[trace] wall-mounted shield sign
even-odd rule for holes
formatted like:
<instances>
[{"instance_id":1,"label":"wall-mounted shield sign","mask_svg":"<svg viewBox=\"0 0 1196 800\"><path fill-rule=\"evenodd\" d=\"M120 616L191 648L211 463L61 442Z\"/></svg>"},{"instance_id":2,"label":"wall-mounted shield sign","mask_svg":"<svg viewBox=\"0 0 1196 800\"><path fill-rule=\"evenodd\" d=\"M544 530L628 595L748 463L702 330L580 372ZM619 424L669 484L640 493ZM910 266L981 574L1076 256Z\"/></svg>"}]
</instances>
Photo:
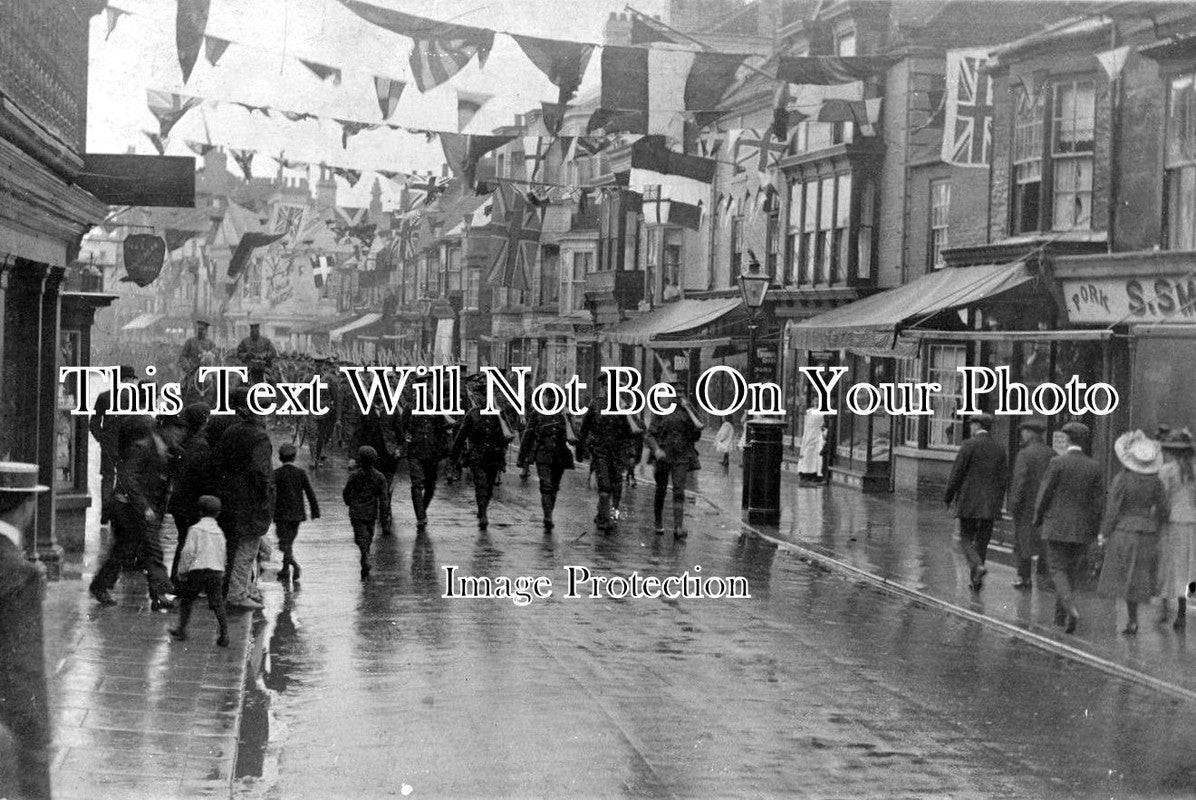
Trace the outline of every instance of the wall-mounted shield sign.
<instances>
[{"instance_id":1,"label":"wall-mounted shield sign","mask_svg":"<svg viewBox=\"0 0 1196 800\"><path fill-rule=\"evenodd\" d=\"M123 258L127 274L128 275L120 280L133 282L140 287L145 287L158 278L163 266L166 249L165 241L160 237L149 234L131 234L126 237L123 243Z\"/></svg>"}]
</instances>

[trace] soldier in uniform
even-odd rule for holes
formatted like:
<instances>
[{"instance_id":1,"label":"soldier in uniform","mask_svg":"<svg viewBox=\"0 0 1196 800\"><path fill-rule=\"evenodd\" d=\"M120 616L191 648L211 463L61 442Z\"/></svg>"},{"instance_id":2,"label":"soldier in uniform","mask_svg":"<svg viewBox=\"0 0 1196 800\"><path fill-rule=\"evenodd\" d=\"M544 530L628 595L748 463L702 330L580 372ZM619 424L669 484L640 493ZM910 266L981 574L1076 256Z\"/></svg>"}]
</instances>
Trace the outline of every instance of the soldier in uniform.
<instances>
[{"instance_id":1,"label":"soldier in uniform","mask_svg":"<svg viewBox=\"0 0 1196 800\"><path fill-rule=\"evenodd\" d=\"M272 371L274 362L277 357L277 352L271 340L261 335L260 330L260 323L250 323L250 334L239 343L236 354L238 359L249 369L249 384L255 384L264 382L266 378L266 373Z\"/></svg>"},{"instance_id":2,"label":"soldier in uniform","mask_svg":"<svg viewBox=\"0 0 1196 800\"><path fill-rule=\"evenodd\" d=\"M403 407L395 423L395 439L403 445L408 465L412 503L417 521L417 531L426 528L426 511L434 495L440 462L446 455L446 434L448 423L442 414L414 414L413 404L409 403ZM428 381L426 377L416 382Z\"/></svg>"},{"instance_id":3,"label":"soldier in uniform","mask_svg":"<svg viewBox=\"0 0 1196 800\"><path fill-rule=\"evenodd\" d=\"M341 400L341 385L338 380L338 375L333 364L325 359L320 365L323 378L328 386L328 390L325 394L325 402L328 412L324 414L313 415L316 423L314 443L311 447L312 457L312 469L316 469L323 464L325 450L331 443L340 412Z\"/></svg>"},{"instance_id":4,"label":"soldier in uniform","mask_svg":"<svg viewBox=\"0 0 1196 800\"><path fill-rule=\"evenodd\" d=\"M202 361L203 353L215 351L215 343L206 337L210 326L206 320L196 320L195 325L195 335L185 341L177 362L180 373L183 378L187 377L198 368Z\"/></svg>"},{"instance_id":5,"label":"soldier in uniform","mask_svg":"<svg viewBox=\"0 0 1196 800\"><path fill-rule=\"evenodd\" d=\"M592 465L597 478L599 496L596 523L601 530L610 531L616 527L621 496L627 451L633 439L633 429L629 415L600 413L607 403L605 392L601 389L584 417L578 443L578 460L583 460L588 455L594 459Z\"/></svg>"},{"instance_id":6,"label":"soldier in uniform","mask_svg":"<svg viewBox=\"0 0 1196 800\"><path fill-rule=\"evenodd\" d=\"M473 477L477 507L478 528L485 531L488 526L487 510L498 475L505 463L507 446L514 437L502 415L482 414L482 404L475 388L469 392L472 406L459 426L452 449L451 461L456 464L464 452Z\"/></svg>"},{"instance_id":7,"label":"soldier in uniform","mask_svg":"<svg viewBox=\"0 0 1196 800\"><path fill-rule=\"evenodd\" d=\"M538 475L545 533L553 531L553 513L563 471L574 468L574 460L569 448L569 422L563 412L552 415L533 412L523 435L517 460L520 468L526 472L531 463L535 463Z\"/></svg>"},{"instance_id":8,"label":"soldier in uniform","mask_svg":"<svg viewBox=\"0 0 1196 800\"><path fill-rule=\"evenodd\" d=\"M695 444L700 439L702 426L686 397L686 385L679 381L671 381L677 393L677 403L672 413L654 418L648 431L647 442L653 459L656 488L654 502L655 535L664 535L663 516L664 504L670 480L672 484L674 535L675 539L686 539L687 533L683 525L685 502L685 495L689 472L701 468Z\"/></svg>"}]
</instances>

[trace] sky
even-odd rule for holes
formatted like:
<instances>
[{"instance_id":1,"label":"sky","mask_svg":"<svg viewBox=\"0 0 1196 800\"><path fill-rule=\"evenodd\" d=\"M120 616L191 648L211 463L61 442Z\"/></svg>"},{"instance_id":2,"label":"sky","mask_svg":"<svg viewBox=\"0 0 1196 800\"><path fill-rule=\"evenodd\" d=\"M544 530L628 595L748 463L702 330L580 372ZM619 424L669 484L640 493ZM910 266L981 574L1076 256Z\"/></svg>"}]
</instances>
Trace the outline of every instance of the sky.
<instances>
[{"instance_id":1,"label":"sky","mask_svg":"<svg viewBox=\"0 0 1196 800\"><path fill-rule=\"evenodd\" d=\"M233 42L214 68L201 53L188 83L183 85L175 44L175 3L170 0L111 0L110 5L128 11L108 37L106 14L96 14L91 23L88 125L88 152L155 152L142 131L157 131L157 122L145 105L147 88L364 121L381 121L372 83L374 74L409 82L391 122L434 129L457 130L457 91L494 94L464 131L483 134L547 100L555 101L557 91L509 37L499 35L484 69L473 62L447 82L422 95L410 79L408 60L412 40L363 21L336 0L212 0L207 33ZM236 106L205 107L190 110L171 132L167 155L192 155L183 142L193 140L260 151L253 164L254 175L273 175L278 167L269 157L285 150L286 158L366 169L437 170L443 160L439 142L385 128L356 135L342 150L340 128L336 123L263 118ZM368 0L373 4L427 17L543 37L599 42L610 11L623 11L625 0ZM321 82L297 57L343 68L340 86ZM342 182L337 201L350 206L368 204L371 180L364 180L352 191ZM663 14L668 0L634 0L633 5L646 13ZM598 59L595 53L581 90L598 85ZM383 179L384 198L393 203L398 189Z\"/></svg>"}]
</instances>

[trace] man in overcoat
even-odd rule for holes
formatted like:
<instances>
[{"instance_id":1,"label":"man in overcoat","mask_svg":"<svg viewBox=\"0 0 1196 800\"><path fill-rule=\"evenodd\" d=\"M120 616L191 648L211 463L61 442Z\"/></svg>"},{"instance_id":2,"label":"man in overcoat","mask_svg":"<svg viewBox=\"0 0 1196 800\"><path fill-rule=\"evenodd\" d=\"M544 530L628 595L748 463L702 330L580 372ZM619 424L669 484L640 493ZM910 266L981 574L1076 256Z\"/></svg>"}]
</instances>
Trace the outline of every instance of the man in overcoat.
<instances>
[{"instance_id":1,"label":"man in overcoat","mask_svg":"<svg viewBox=\"0 0 1196 800\"><path fill-rule=\"evenodd\" d=\"M97 397L88 424L89 431L99 444L100 453L101 495L101 525L111 522L112 498L116 475L116 468L119 457L119 428L124 416L108 413L112 406L111 389L101 392ZM119 369L119 378L123 383L137 383L137 376L133 367L123 364Z\"/></svg>"},{"instance_id":2,"label":"man in overcoat","mask_svg":"<svg viewBox=\"0 0 1196 800\"><path fill-rule=\"evenodd\" d=\"M1069 441L1066 452L1050 461L1045 472L1036 502L1034 517L1045 546L1056 598L1055 623L1065 626L1067 634L1075 631L1078 621L1073 592L1082 572L1088 547L1097 538L1105 503L1105 491L1100 466L1082 450L1089 437L1089 429L1081 423L1069 422L1060 429Z\"/></svg>"},{"instance_id":3,"label":"man in overcoat","mask_svg":"<svg viewBox=\"0 0 1196 800\"><path fill-rule=\"evenodd\" d=\"M630 414L601 414L607 403L605 390L599 390L594 401L589 407L583 420L577 446L577 461L592 458L598 486L598 506L595 522L601 531L611 531L616 527L618 509L622 491L627 449L633 438L633 431Z\"/></svg>"},{"instance_id":4,"label":"man in overcoat","mask_svg":"<svg viewBox=\"0 0 1196 800\"><path fill-rule=\"evenodd\" d=\"M944 495L944 502L949 505L955 503L955 514L959 521L959 533L962 549L969 565L971 586L974 591L980 591L986 571L985 561L994 521L1000 515L1005 494L1007 474L1007 456L1004 448L994 440L990 432L995 420L990 414L982 413L969 420L970 436L962 445L954 461Z\"/></svg>"},{"instance_id":5,"label":"man in overcoat","mask_svg":"<svg viewBox=\"0 0 1196 800\"><path fill-rule=\"evenodd\" d=\"M8 462L0 464L0 744L9 745L0 756L0 796L38 800L47 800L51 797L49 773L51 734L44 660L42 603L44 586L41 570L26 559L21 543L34 517L37 496L49 488L37 483L38 465Z\"/></svg>"},{"instance_id":6,"label":"man in overcoat","mask_svg":"<svg viewBox=\"0 0 1196 800\"><path fill-rule=\"evenodd\" d=\"M1015 458L1008 498L1008 509L1014 520L1015 530L1014 552L1018 577L1013 587L1022 590L1031 590L1032 559L1036 554L1042 559L1041 539L1034 523L1035 504L1042 479L1048 464L1055 455L1054 450L1044 442L1045 422L1040 419L1027 419L1019 425L1021 446Z\"/></svg>"},{"instance_id":7,"label":"man in overcoat","mask_svg":"<svg viewBox=\"0 0 1196 800\"><path fill-rule=\"evenodd\" d=\"M506 450L511 440L504 422L499 415L482 414L482 399L474 393L471 397L472 405L458 429L450 457L452 462L457 463L464 455L473 479L479 529L486 530L488 526L488 508L499 473L505 464Z\"/></svg>"},{"instance_id":8,"label":"man in overcoat","mask_svg":"<svg viewBox=\"0 0 1196 800\"><path fill-rule=\"evenodd\" d=\"M440 462L448 455L447 438L449 423L445 416L440 414L415 414L413 402L403 407L394 420L394 434L403 449L407 461L413 509L417 520L417 530L423 530L427 523L426 513L435 492ZM409 382L409 386L428 381L425 377Z\"/></svg>"},{"instance_id":9,"label":"man in overcoat","mask_svg":"<svg viewBox=\"0 0 1196 800\"><path fill-rule=\"evenodd\" d=\"M525 470L531 463L536 464L543 515L543 523L546 534L554 530L553 513L564 469L574 469L574 459L569 447L569 423L563 412L552 415L533 412L523 436L517 460L519 466Z\"/></svg>"}]
</instances>

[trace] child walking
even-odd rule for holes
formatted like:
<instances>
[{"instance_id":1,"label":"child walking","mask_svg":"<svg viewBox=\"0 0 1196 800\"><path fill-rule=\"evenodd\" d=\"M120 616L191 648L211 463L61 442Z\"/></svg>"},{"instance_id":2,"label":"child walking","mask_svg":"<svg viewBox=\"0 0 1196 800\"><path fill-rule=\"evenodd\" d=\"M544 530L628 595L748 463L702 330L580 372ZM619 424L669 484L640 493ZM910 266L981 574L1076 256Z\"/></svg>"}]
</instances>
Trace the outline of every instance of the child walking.
<instances>
[{"instance_id":1,"label":"child walking","mask_svg":"<svg viewBox=\"0 0 1196 800\"><path fill-rule=\"evenodd\" d=\"M203 495L197 499L202 518L189 529L179 560L177 580L175 586L180 603L179 625L168 632L176 640L182 641L187 639L186 629L191 613L192 605L201 593L207 595L209 606L216 616L219 632L216 646L225 647L229 646L227 620L222 588L226 554L225 536L215 521L221 510L221 501L212 495Z\"/></svg>"},{"instance_id":2,"label":"child walking","mask_svg":"<svg viewBox=\"0 0 1196 800\"><path fill-rule=\"evenodd\" d=\"M293 463L297 454L296 445L284 442L279 448L278 453L283 465L274 471L275 499L274 521L276 533L283 558L283 565L278 574L279 581L286 582L288 578L298 582L301 574L300 565L294 560L293 547L301 523L308 518L305 512L304 500L305 496L312 520L320 518L318 503L307 472Z\"/></svg>"},{"instance_id":3,"label":"child walking","mask_svg":"<svg viewBox=\"0 0 1196 800\"><path fill-rule=\"evenodd\" d=\"M361 580L368 580L370 576L370 565L369 556L374 534L375 523L380 517L385 519L390 510L386 505L389 494L387 479L374 466L377 460L377 453L372 446L361 446L357 452L357 467L350 475L342 493L343 500L349 507L349 516L355 543L360 550Z\"/></svg>"}]
</instances>

